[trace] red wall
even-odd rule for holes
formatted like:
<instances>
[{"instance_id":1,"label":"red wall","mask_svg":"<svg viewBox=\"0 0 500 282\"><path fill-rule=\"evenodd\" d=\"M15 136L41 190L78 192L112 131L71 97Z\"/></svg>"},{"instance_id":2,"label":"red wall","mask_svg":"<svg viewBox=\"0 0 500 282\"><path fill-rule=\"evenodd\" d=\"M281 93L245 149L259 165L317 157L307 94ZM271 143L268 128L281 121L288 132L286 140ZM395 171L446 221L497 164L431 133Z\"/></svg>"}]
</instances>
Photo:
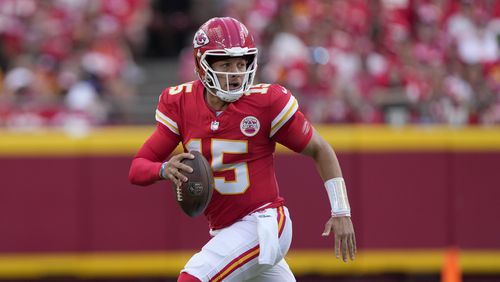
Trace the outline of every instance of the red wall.
<instances>
[{"instance_id":1,"label":"red wall","mask_svg":"<svg viewBox=\"0 0 500 282\"><path fill-rule=\"evenodd\" d=\"M131 157L114 156L84 157L4 157L0 158L0 252L57 252L197 249L209 238L207 227L203 218L192 219L184 215L177 206L170 188L165 182L144 188L129 184L126 180ZM497 176L500 152L466 152L462 151L444 152L429 151L409 152L339 152L340 159L348 187L359 248L436 248L457 244L464 248L500 248L500 226L497 222L500 193ZM329 213L329 207L323 185L311 160L299 155L282 154L277 156L277 173L282 193L291 212L294 225L293 249L333 247L333 240L320 237Z\"/></svg>"}]
</instances>

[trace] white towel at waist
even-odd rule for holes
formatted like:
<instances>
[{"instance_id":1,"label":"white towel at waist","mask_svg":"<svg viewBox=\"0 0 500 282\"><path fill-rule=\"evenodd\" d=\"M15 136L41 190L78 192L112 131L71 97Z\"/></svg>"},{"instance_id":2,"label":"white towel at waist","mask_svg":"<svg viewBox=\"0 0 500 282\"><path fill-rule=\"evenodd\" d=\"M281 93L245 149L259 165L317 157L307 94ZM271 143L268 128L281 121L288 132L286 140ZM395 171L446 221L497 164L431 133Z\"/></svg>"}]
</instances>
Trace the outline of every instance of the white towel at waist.
<instances>
[{"instance_id":1,"label":"white towel at waist","mask_svg":"<svg viewBox=\"0 0 500 282\"><path fill-rule=\"evenodd\" d=\"M278 230L277 213L275 208L271 208L256 212L252 214L257 220L257 227L258 237L260 248L260 252L258 260L259 264L264 264L273 265L277 263L278 258L281 259L281 252L278 235Z\"/></svg>"}]
</instances>

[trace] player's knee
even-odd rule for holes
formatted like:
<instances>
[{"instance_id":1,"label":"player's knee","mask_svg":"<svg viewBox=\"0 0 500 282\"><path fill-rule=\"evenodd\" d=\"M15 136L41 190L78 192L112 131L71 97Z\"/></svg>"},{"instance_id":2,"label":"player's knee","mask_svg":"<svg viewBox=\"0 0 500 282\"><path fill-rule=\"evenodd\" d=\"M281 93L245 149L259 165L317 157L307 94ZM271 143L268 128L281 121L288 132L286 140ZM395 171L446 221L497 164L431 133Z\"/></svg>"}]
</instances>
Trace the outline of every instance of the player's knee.
<instances>
[{"instance_id":1,"label":"player's knee","mask_svg":"<svg viewBox=\"0 0 500 282\"><path fill-rule=\"evenodd\" d=\"M178 278L177 282L202 282L199 279L187 273L183 272L182 271Z\"/></svg>"}]
</instances>

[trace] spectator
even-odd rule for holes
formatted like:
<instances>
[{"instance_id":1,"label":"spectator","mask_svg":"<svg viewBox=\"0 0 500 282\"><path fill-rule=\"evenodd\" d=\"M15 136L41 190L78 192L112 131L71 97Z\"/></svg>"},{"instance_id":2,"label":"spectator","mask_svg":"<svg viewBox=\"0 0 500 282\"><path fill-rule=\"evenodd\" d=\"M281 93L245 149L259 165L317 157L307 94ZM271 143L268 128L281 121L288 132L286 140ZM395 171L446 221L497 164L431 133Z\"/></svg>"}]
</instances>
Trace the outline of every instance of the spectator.
<instances>
[{"instance_id":1,"label":"spectator","mask_svg":"<svg viewBox=\"0 0 500 282\"><path fill-rule=\"evenodd\" d=\"M120 1L120 5L116 7L116 1L55 0L51 1L17 0L0 0L0 40L2 44L0 60L2 71L0 89L3 112L0 116L0 124L6 125L31 127L61 125L60 115L74 114L87 116L89 124L100 124L126 121L126 108L134 95L140 72L134 61L133 53L141 53L142 38L133 36L144 31L149 8L147 1L131 0ZM101 109L108 109L117 115L103 114Z\"/></svg>"}]
</instances>

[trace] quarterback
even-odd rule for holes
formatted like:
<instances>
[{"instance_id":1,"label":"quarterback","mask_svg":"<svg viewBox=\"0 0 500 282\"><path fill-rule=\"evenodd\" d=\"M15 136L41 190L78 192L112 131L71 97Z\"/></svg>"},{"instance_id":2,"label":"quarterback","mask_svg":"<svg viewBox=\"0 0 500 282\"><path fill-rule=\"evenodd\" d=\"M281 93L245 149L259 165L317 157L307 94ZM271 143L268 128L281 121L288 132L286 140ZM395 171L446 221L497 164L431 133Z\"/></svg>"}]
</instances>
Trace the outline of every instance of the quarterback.
<instances>
[{"instance_id":1,"label":"quarterback","mask_svg":"<svg viewBox=\"0 0 500 282\"><path fill-rule=\"evenodd\" d=\"M324 182L332 212L322 235L327 236L334 232L336 257L346 261L355 257L356 245L346 187L336 155L330 146L315 130L299 110L297 101L289 90L277 84L253 84L256 72L258 51L246 27L234 18L212 18L201 26L194 36L193 43L196 70L199 80L167 88L161 93L156 111L157 128L132 160L129 176L131 182L140 185L148 185L160 180L168 180L177 186L188 179L184 174L193 170L180 162L185 158L194 158L188 151L195 150L201 152L211 165L215 181L215 189L210 203L205 211L212 237L206 245L188 261L177 281L296 281L284 258L288 251L292 238L292 224L289 212L280 196L274 168L274 154L276 143L280 143L294 151L312 157ZM179 143L183 146L185 152L170 156Z\"/></svg>"}]
</instances>

